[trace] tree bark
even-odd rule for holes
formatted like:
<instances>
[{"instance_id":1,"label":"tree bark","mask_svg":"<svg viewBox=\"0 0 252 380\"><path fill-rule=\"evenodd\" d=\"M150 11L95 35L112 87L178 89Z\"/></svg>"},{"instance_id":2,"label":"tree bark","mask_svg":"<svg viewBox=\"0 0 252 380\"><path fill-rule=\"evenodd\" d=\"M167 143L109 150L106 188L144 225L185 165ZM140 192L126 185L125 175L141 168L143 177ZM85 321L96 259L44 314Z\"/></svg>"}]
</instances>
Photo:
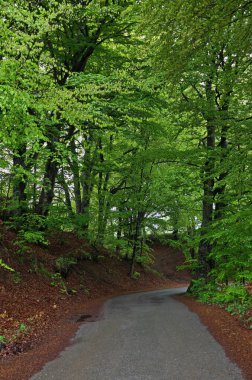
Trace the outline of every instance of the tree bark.
<instances>
[{"instance_id":1,"label":"tree bark","mask_svg":"<svg viewBox=\"0 0 252 380\"><path fill-rule=\"evenodd\" d=\"M18 202L18 207L14 212L15 215L20 215L25 212L27 211L27 197L25 192L27 184L27 177L25 173L26 170L28 170L25 160L26 158L26 153L27 149L25 144L19 148L14 154L13 159L13 165L14 171L20 169L22 173L14 173L13 194L13 199Z\"/></svg>"},{"instance_id":2,"label":"tree bark","mask_svg":"<svg viewBox=\"0 0 252 380\"><path fill-rule=\"evenodd\" d=\"M51 158L50 156L46 164L44 178L41 192L39 200L37 207L37 213L42 216L47 216L54 197L54 191L55 183L58 172L58 163Z\"/></svg>"},{"instance_id":3,"label":"tree bark","mask_svg":"<svg viewBox=\"0 0 252 380\"><path fill-rule=\"evenodd\" d=\"M103 153L100 153L100 162L101 168L99 173L98 188L98 221L97 242L101 245L103 241L107 223L107 211L109 206L109 202L106 202L106 195L108 188L108 184L110 176L111 175L107 172L104 176L102 169L102 167L104 163L104 157ZM102 145L101 138L99 142L99 148L101 152L102 150Z\"/></svg>"},{"instance_id":4,"label":"tree bark","mask_svg":"<svg viewBox=\"0 0 252 380\"><path fill-rule=\"evenodd\" d=\"M70 215L73 215L73 211L71 202L71 198L69 190L68 185L66 182L63 169L62 170L59 177L59 181L64 191L65 195L65 203L67 207L68 211Z\"/></svg>"},{"instance_id":5,"label":"tree bark","mask_svg":"<svg viewBox=\"0 0 252 380\"><path fill-rule=\"evenodd\" d=\"M76 146L75 141L72 137L72 139L70 143L70 147L72 155L72 162L69 158L69 164L73 175L74 195L75 204L76 212L77 214L81 214L82 210L81 188L80 181L80 173L78 161L78 156L76 150Z\"/></svg>"},{"instance_id":6,"label":"tree bark","mask_svg":"<svg viewBox=\"0 0 252 380\"><path fill-rule=\"evenodd\" d=\"M118 220L118 224L117 228L116 237L118 241L121 240L122 236L122 218L119 214ZM115 250L115 254L118 255L120 254L120 246L121 245L117 244ZM119 213L121 213L121 209L119 207Z\"/></svg>"},{"instance_id":7,"label":"tree bark","mask_svg":"<svg viewBox=\"0 0 252 380\"><path fill-rule=\"evenodd\" d=\"M224 181L228 174L228 170L223 170L225 171L221 172L217 180L217 185L215 189L214 194L216 200L215 205L215 213L214 218L215 220L221 218L225 209L227 205L225 198L225 194L226 184ZM229 127L226 126L222 127L221 135L221 139L219 145L221 149L220 167L225 166L225 160L227 159L228 151L228 145L227 134L228 128Z\"/></svg>"},{"instance_id":8,"label":"tree bark","mask_svg":"<svg viewBox=\"0 0 252 380\"><path fill-rule=\"evenodd\" d=\"M135 222L135 228L133 238L133 245L131 261L130 267L130 271L129 273L130 277L133 277L134 273L135 261L137 256L138 250L138 246L140 233L142 225L143 220L145 215L145 212L142 211L138 211L137 216Z\"/></svg>"},{"instance_id":9,"label":"tree bark","mask_svg":"<svg viewBox=\"0 0 252 380\"><path fill-rule=\"evenodd\" d=\"M81 204L81 213L86 216L85 217L85 221L83 225L83 230L88 230L89 226L89 212L91 196L94 184L93 177L93 161L91 157L91 149L92 148L88 147L86 148L85 149L85 153L83 166L81 176L82 197Z\"/></svg>"},{"instance_id":10,"label":"tree bark","mask_svg":"<svg viewBox=\"0 0 252 380\"><path fill-rule=\"evenodd\" d=\"M213 268L213 263L208 257L211 250L211 245L204 236L205 234L205 230L213 220L214 202L213 198L214 194L214 172L215 160L213 156L215 145L215 126L212 125L212 122L207 122L207 155L204 167L203 180L203 191L202 212L201 239L199 245L198 260L199 258L199 271L198 276L200 277L207 278L209 271Z\"/></svg>"}]
</instances>

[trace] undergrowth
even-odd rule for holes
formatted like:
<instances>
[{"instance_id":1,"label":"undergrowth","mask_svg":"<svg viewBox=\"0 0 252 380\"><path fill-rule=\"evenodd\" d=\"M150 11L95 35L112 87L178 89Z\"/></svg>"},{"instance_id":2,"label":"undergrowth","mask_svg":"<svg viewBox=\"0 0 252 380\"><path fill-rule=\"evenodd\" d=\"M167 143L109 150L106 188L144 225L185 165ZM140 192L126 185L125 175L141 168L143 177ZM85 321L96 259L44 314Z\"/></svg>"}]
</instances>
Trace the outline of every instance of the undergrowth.
<instances>
[{"instance_id":1,"label":"undergrowth","mask_svg":"<svg viewBox=\"0 0 252 380\"><path fill-rule=\"evenodd\" d=\"M199 279L197 280L193 280L190 290L191 293L196 296L199 301L204 303L217 304L224 308L233 315L237 315L243 317L246 313L246 312L252 308L252 295L248 292L246 288L243 284L233 283L227 285L214 283L214 282L205 283L203 279ZM252 325L249 327L252 328Z\"/></svg>"}]
</instances>

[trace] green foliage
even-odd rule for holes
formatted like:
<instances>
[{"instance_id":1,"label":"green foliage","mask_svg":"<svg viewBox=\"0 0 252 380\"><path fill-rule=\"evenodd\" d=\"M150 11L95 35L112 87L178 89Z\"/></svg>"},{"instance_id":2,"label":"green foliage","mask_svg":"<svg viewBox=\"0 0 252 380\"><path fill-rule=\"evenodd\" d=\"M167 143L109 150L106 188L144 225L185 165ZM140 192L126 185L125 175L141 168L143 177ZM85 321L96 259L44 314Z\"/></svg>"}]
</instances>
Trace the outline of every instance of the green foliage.
<instances>
[{"instance_id":1,"label":"green foliage","mask_svg":"<svg viewBox=\"0 0 252 380\"><path fill-rule=\"evenodd\" d=\"M23 238L19 239L19 237L15 242L14 244L18 247L17 252L18 254L23 255L27 253L30 253L31 251L31 249L27 244L26 240L22 239Z\"/></svg>"},{"instance_id":2,"label":"green foliage","mask_svg":"<svg viewBox=\"0 0 252 380\"><path fill-rule=\"evenodd\" d=\"M27 329L27 325L25 323L21 323L18 328L18 329L20 333L24 333Z\"/></svg>"},{"instance_id":3,"label":"green foliage","mask_svg":"<svg viewBox=\"0 0 252 380\"><path fill-rule=\"evenodd\" d=\"M50 284L53 286L57 287L61 287L61 289L66 290L66 286L62 278L60 273L53 273L55 274L51 274L51 280L52 280Z\"/></svg>"},{"instance_id":4,"label":"green foliage","mask_svg":"<svg viewBox=\"0 0 252 380\"><path fill-rule=\"evenodd\" d=\"M73 221L71 216L69 216L66 207L63 205L59 205L51 207L50 212L50 213L46 219L45 224L46 231L50 233L50 232L65 231L73 231L74 229L74 221Z\"/></svg>"},{"instance_id":5,"label":"green foliage","mask_svg":"<svg viewBox=\"0 0 252 380\"><path fill-rule=\"evenodd\" d=\"M51 285L56 287L59 288L60 293L67 295L74 294L77 292L75 289L68 289L63 279L61 274L59 273L54 273L50 275L51 280Z\"/></svg>"},{"instance_id":6,"label":"green foliage","mask_svg":"<svg viewBox=\"0 0 252 380\"><path fill-rule=\"evenodd\" d=\"M214 244L210 257L214 259L216 264L211 273L217 281L224 281L229 279L236 282L243 281L243 282L252 281L252 274L251 270L252 266L252 237L251 206L242 207L242 208L233 214L229 213L221 220L216 223L213 223L211 229L208 234L209 238Z\"/></svg>"},{"instance_id":7,"label":"green foliage","mask_svg":"<svg viewBox=\"0 0 252 380\"><path fill-rule=\"evenodd\" d=\"M62 257L61 256L58 260L58 266L59 264L58 272L54 273L53 273L49 270L41 263L39 265L37 272L46 277L50 282L51 286L59 288L59 291L64 294L69 294L67 287L60 272L64 270L65 268L66 263L69 264L69 261ZM71 289L71 293L77 292L73 290L75 289ZM75 260L71 261L72 265L74 261Z\"/></svg>"},{"instance_id":8,"label":"green foliage","mask_svg":"<svg viewBox=\"0 0 252 380\"><path fill-rule=\"evenodd\" d=\"M67 273L68 271L72 266L77 264L77 260L75 258L71 257L64 256L60 256L60 257L56 259L55 265L57 270L61 273Z\"/></svg>"},{"instance_id":9,"label":"green foliage","mask_svg":"<svg viewBox=\"0 0 252 380\"><path fill-rule=\"evenodd\" d=\"M85 227L88 223L89 222L89 218L88 214L78 214L76 215L75 215L71 218L72 222L72 226L73 230L77 235L80 238L86 237L87 235L87 231L85 231Z\"/></svg>"},{"instance_id":10,"label":"green foliage","mask_svg":"<svg viewBox=\"0 0 252 380\"><path fill-rule=\"evenodd\" d=\"M236 314L241 316L245 314L246 311L252 307L252 295L245 289L243 285L233 283L227 286L219 285L215 282L211 282L207 283L202 279L193 280L193 284L190 289L190 292L196 296L201 302L208 303L224 304L227 311L228 311L232 314Z\"/></svg>"},{"instance_id":11,"label":"green foliage","mask_svg":"<svg viewBox=\"0 0 252 380\"><path fill-rule=\"evenodd\" d=\"M2 259L0 259L0 267L1 267L9 271L14 272L14 269L9 266L8 265L4 263Z\"/></svg>"},{"instance_id":12,"label":"green foliage","mask_svg":"<svg viewBox=\"0 0 252 380\"><path fill-rule=\"evenodd\" d=\"M23 213L20 215L16 215L12 217L10 221L8 221L7 225L9 225L12 229L25 231L36 231L43 230L45 227L45 219L40 215L32 213Z\"/></svg>"},{"instance_id":13,"label":"green foliage","mask_svg":"<svg viewBox=\"0 0 252 380\"><path fill-rule=\"evenodd\" d=\"M141 274L139 272L135 271L134 271L131 277L132 278L136 280L140 278Z\"/></svg>"},{"instance_id":14,"label":"green foliage","mask_svg":"<svg viewBox=\"0 0 252 380\"><path fill-rule=\"evenodd\" d=\"M186 262L182 265L177 266L176 270L191 270L192 273L196 273L198 270L200 266L198 261L199 260L190 258L191 259L187 259Z\"/></svg>"},{"instance_id":15,"label":"green foliage","mask_svg":"<svg viewBox=\"0 0 252 380\"><path fill-rule=\"evenodd\" d=\"M154 256L150 253L152 252L151 248L147 245L143 245L142 250L143 248L141 255L139 255L137 256L135 261L143 266L150 266L154 261Z\"/></svg>"},{"instance_id":16,"label":"green foliage","mask_svg":"<svg viewBox=\"0 0 252 380\"><path fill-rule=\"evenodd\" d=\"M45 238L45 234L44 230L45 226L45 222L44 218L39 215L35 214L31 214L23 213L25 214L14 216L8 224L10 227L15 229L19 232L15 243L18 247L18 253L23 254L28 253L32 250L28 244L37 244L47 248L48 244L48 240Z\"/></svg>"},{"instance_id":17,"label":"green foliage","mask_svg":"<svg viewBox=\"0 0 252 380\"><path fill-rule=\"evenodd\" d=\"M48 244L48 242L45 237L43 232L39 231L20 231L19 234L19 241L23 243L23 242L28 243L39 244L45 246L49 245Z\"/></svg>"},{"instance_id":18,"label":"green foliage","mask_svg":"<svg viewBox=\"0 0 252 380\"><path fill-rule=\"evenodd\" d=\"M17 239L14 244L18 246L18 253L22 255L23 254L29 253L31 252L31 248L28 244L38 244L44 247L48 246L48 240L44 237L44 232L40 231L26 231L20 230Z\"/></svg>"}]
</instances>

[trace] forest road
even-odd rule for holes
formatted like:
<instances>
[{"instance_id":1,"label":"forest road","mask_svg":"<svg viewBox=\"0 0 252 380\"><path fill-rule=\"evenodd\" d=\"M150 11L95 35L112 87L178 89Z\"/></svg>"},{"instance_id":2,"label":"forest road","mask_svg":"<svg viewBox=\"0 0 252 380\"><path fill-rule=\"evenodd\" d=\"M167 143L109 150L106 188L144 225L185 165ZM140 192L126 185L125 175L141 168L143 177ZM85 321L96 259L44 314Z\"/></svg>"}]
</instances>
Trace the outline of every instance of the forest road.
<instances>
[{"instance_id":1,"label":"forest road","mask_svg":"<svg viewBox=\"0 0 252 380\"><path fill-rule=\"evenodd\" d=\"M238 367L229 361L222 348L209 333L205 326L203 326L196 315L188 310L185 305L175 300L170 296L185 292L186 288L178 288L142 293L132 294L111 299L105 303L100 320L82 324L70 346L63 351L58 358L51 362L46 364L42 371L33 376L31 380L187 380L237 380L244 379Z\"/></svg>"}]
</instances>

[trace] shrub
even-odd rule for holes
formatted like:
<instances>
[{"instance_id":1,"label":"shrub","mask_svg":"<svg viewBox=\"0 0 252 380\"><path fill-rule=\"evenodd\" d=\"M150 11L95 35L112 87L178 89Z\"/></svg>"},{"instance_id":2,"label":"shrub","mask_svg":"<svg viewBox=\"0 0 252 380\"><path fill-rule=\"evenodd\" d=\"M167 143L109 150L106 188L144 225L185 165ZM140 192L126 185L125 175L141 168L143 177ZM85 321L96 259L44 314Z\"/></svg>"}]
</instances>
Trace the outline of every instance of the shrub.
<instances>
[{"instance_id":1,"label":"shrub","mask_svg":"<svg viewBox=\"0 0 252 380\"><path fill-rule=\"evenodd\" d=\"M66 277L70 268L77 263L77 260L75 258L71 257L61 256L56 260L55 265L56 271L57 271L64 277Z\"/></svg>"},{"instance_id":2,"label":"shrub","mask_svg":"<svg viewBox=\"0 0 252 380\"><path fill-rule=\"evenodd\" d=\"M244 315L247 310L252 306L252 295L248 292L244 286L239 284L233 283L227 286L222 285L224 284L219 285L215 282L211 282L207 283L202 278L197 280L193 280L192 285L190 289L191 293L195 295L201 302L208 303L222 304L231 314Z\"/></svg>"}]
</instances>

